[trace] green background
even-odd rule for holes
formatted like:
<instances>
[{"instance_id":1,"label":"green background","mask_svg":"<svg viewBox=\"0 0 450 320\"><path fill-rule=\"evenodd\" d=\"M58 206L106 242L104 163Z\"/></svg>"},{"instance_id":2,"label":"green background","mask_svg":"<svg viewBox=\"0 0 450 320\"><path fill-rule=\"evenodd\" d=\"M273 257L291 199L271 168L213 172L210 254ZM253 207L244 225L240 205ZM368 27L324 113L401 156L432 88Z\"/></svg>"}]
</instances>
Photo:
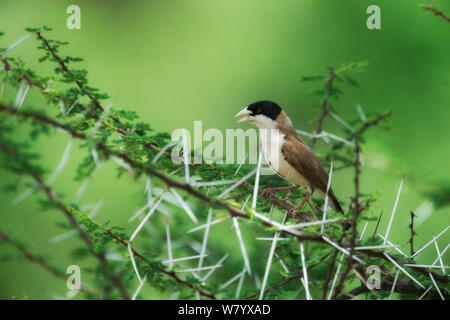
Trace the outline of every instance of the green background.
<instances>
[{"instance_id":1,"label":"green background","mask_svg":"<svg viewBox=\"0 0 450 320\"><path fill-rule=\"evenodd\" d=\"M272 1L253 0L137 1L109 1L1 0L0 5L0 30L7 33L0 39L0 47L7 47L25 35L24 27L47 25L53 28L51 38L70 41L63 53L85 58L82 66L89 70L90 83L111 95L114 107L136 111L157 131L170 131L182 127L191 128L194 120L203 120L203 128L238 128L233 115L248 104L257 100L268 99L278 102L289 114L298 130L313 131L319 111L319 101L311 92L317 84L302 83L301 76L326 73L326 66L338 66L346 62L367 60L369 64L365 72L358 74L359 88L340 86L346 94L333 105L344 119L356 118L355 105L359 103L368 114L392 109L391 131L371 130L363 147L365 164L361 187L365 193L379 191L383 194L373 208L375 215L384 209L385 215L380 227L384 233L402 174L406 178L390 239L401 244L407 252L409 213L426 201L423 193L433 188L435 183L450 180L450 132L450 93L449 86L450 64L450 25L420 9L425 0L366 1L362 0L294 0ZM56 212L41 212L35 195L14 207L10 201L17 195L0 192L0 228L8 230L28 242L32 250L44 254L62 268L74 263L68 251L77 240L73 238L56 244L49 244L48 239L61 233L54 221L63 221ZM144 203L143 186L132 183L132 179L122 179L117 182L113 164L109 163L93 179L83 199L84 203L96 202L103 198L105 203L97 218L101 223L109 220L121 225ZM0 262L0 298L22 297L51 298L63 295L67 290L63 281L56 279L29 262ZM417 227L417 248L449 224L450 207L437 209ZM68 140L67 136L58 134L54 137L41 140L36 148L42 155L42 161L51 169L57 165ZM72 181L76 166L82 155L73 150L73 156L54 186L72 200L80 184ZM37 41L31 37L7 55L22 57L31 67L44 71L49 69L37 63ZM352 172L339 171L334 175L333 184L338 196L344 198L352 193ZM77 3L81 8L81 30L67 30L66 25L66 7ZM366 9L372 3L381 7L381 30L367 30L366 25ZM431 245L419 258L419 263L431 263L436 255ZM31 92L22 108L41 102L39 94ZM325 130L342 134L334 122L326 121ZM445 12L450 13L450 2L438 1L439 7ZM438 241L442 250L450 240L448 233ZM13 180L8 173L0 171L2 184ZM0 245L0 253L18 255L10 248ZM168 298L149 289L147 298Z\"/></svg>"}]
</instances>

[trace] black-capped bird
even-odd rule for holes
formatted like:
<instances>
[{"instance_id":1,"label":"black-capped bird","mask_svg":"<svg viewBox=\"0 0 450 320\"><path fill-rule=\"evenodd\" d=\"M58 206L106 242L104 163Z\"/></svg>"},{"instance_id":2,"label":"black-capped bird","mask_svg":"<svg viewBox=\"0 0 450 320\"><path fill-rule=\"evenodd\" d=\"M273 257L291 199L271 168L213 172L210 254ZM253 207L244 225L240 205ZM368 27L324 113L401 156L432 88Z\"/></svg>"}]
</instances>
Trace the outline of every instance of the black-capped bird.
<instances>
[{"instance_id":1,"label":"black-capped bird","mask_svg":"<svg viewBox=\"0 0 450 320\"><path fill-rule=\"evenodd\" d=\"M294 184L293 186L276 188L267 188L261 192L261 196L270 196L275 194L280 191L297 189L300 185L307 188L307 194L301 202L290 210L291 213L301 208L315 191L324 198L326 192L328 180L328 175L319 159L305 143L301 139L294 128L290 119L277 103L269 101L260 101L251 104L235 115L236 117L245 116L237 122L248 122L258 127L259 129L260 146L265 159L270 166L280 177ZM331 187L328 193L330 199L329 204L336 211L344 213Z\"/></svg>"}]
</instances>

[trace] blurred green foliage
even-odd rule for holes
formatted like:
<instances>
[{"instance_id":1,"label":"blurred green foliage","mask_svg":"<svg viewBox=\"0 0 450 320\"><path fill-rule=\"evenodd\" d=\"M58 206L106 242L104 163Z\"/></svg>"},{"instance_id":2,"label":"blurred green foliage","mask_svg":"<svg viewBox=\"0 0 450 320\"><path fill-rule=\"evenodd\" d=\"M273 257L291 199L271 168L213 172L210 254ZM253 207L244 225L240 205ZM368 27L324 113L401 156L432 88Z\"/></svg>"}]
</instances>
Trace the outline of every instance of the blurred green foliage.
<instances>
[{"instance_id":1,"label":"blurred green foliage","mask_svg":"<svg viewBox=\"0 0 450 320\"><path fill-rule=\"evenodd\" d=\"M169 132L180 127L191 128L194 120L202 120L204 126L222 129L235 127L233 115L244 106L256 100L267 99L276 101L288 112L298 129L313 131L320 106L315 96L317 86L301 81L303 75L324 74L325 66L340 65L346 61L369 61L366 71L357 76L361 86L347 89L339 101L339 113L343 118L357 117L355 105L360 103L368 115L388 109L394 110L390 132L369 132L363 149L365 165L362 183L363 192L372 193L379 190L382 194L373 208L375 215L383 209L390 214L401 175L406 174L406 184L401 197L392 233L393 240L407 246L409 212L427 201L435 202L433 213L417 227L416 246L423 244L448 224L450 213L448 205L448 184L450 173L447 159L450 155L449 135L450 99L449 81L450 63L447 57L450 47L448 39L449 25L419 8L423 1L400 0L376 2L381 7L382 29L370 31L365 26L365 10L372 1L226 1L135 1L131 3L120 1L77 1L82 10L82 30L68 30L65 26L65 10L71 1L47 1L3 0L0 5L0 30L7 32L0 39L0 47L6 48L25 34L24 28L31 25L48 25L53 27L52 38L70 41L70 50L64 53L85 58L79 64L89 71L90 83L110 94L115 108L128 110L116 115L132 121L136 112L158 132ZM59 215L55 212L42 213L37 211L39 196L33 196L17 206L10 205L16 194L1 193L0 226L12 230L38 252L49 252L57 266L71 265L74 257L67 253L78 241L73 238L56 244L48 243L49 238L61 234ZM125 225L126 220L146 201L142 193L144 182L138 185L127 179L116 180L115 164L106 164L99 175L93 177L84 199L88 203L104 198L106 203L98 217L101 222L113 221L114 225ZM65 284L31 264L8 261L0 264L0 298L20 297L47 298L65 294ZM42 138L32 147L42 155L41 161L50 169L56 166L68 140L62 134ZM86 156L74 149L69 165L54 186L69 198L74 198L80 184L74 181L78 163ZM52 74L51 64L37 64L36 40L28 39L9 54L23 58L27 65L42 75ZM352 191L352 172L336 172L333 183L339 198L346 198ZM25 189L11 174L2 171L2 184L17 188L17 195ZM39 94L31 93L25 101L25 107L45 102ZM146 287L145 296L149 298L166 298L170 295ZM435 254L431 246L420 258L425 263L434 260ZM212 240L219 244L228 228L223 225ZM339 133L338 125L326 121L325 130ZM249 251L262 252L267 244L255 244ZM234 252L236 268L240 259L237 241ZM443 11L450 12L450 4L443 1L439 5ZM9 91L5 97L6 101L15 101L15 92ZM449 242L450 236L446 235L440 239L442 249ZM0 245L1 254L18 255ZM383 220L379 229L385 230L387 219ZM23 132L17 134L17 138L26 138ZM127 226L128 232L136 226Z\"/></svg>"}]
</instances>

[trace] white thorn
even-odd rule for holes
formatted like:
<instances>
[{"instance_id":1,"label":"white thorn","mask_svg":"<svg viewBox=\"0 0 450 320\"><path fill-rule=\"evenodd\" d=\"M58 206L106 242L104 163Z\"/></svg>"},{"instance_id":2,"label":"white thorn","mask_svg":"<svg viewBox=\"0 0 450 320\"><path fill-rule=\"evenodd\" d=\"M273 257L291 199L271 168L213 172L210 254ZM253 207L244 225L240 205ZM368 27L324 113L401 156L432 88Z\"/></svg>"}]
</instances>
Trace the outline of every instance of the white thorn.
<instances>
[{"instance_id":1,"label":"white thorn","mask_svg":"<svg viewBox=\"0 0 450 320\"><path fill-rule=\"evenodd\" d=\"M226 260L229 255L227 252L216 264L215 263L216 268L212 268L201 280L202 283L204 283L215 270L220 267L222 263Z\"/></svg>"},{"instance_id":2,"label":"white thorn","mask_svg":"<svg viewBox=\"0 0 450 320\"><path fill-rule=\"evenodd\" d=\"M166 229L167 245L169 264L169 269L170 271L173 267L173 261L174 263L172 252L171 238L170 231L170 225L168 224L166 224Z\"/></svg>"},{"instance_id":3,"label":"white thorn","mask_svg":"<svg viewBox=\"0 0 450 320\"><path fill-rule=\"evenodd\" d=\"M259 185L260 175L262 159L262 152L260 151L258 159L257 169L255 179L255 183L253 192L252 205L252 209L255 209L256 207L258 195L258 191Z\"/></svg>"},{"instance_id":4,"label":"white thorn","mask_svg":"<svg viewBox=\"0 0 450 320\"><path fill-rule=\"evenodd\" d=\"M401 180L401 181L397 194L393 209L386 232L384 242L385 245L388 238L392 224L397 207L400 195L404 181L404 175Z\"/></svg>"},{"instance_id":5,"label":"white thorn","mask_svg":"<svg viewBox=\"0 0 450 320\"><path fill-rule=\"evenodd\" d=\"M188 185L190 183L189 168L189 162L190 154L188 150L186 133L186 129L183 129L183 154L185 173L185 180Z\"/></svg>"},{"instance_id":6,"label":"white thorn","mask_svg":"<svg viewBox=\"0 0 450 320\"><path fill-rule=\"evenodd\" d=\"M2 56L4 55L13 49L18 45L24 41L31 36L31 33L29 33L23 37L10 46L4 51L0 54L0 56Z\"/></svg>"},{"instance_id":7,"label":"white thorn","mask_svg":"<svg viewBox=\"0 0 450 320\"><path fill-rule=\"evenodd\" d=\"M432 243L436 240L443 234L448 230L449 226L448 226L436 236L433 237L432 240L431 240L421 248L412 255L411 258L417 255L426 248Z\"/></svg>"},{"instance_id":8,"label":"white thorn","mask_svg":"<svg viewBox=\"0 0 450 320\"><path fill-rule=\"evenodd\" d=\"M143 286L144 285L147 278L147 275L145 275L144 279L141 281L137 289L133 295L131 299L131 300L135 300L137 296L141 290Z\"/></svg>"},{"instance_id":9,"label":"white thorn","mask_svg":"<svg viewBox=\"0 0 450 320\"><path fill-rule=\"evenodd\" d=\"M326 191L325 198L323 214L322 220L321 231L322 235L324 233L325 223L327 214L327 210L329 197L329 192L331 185L333 169L333 165L334 161L332 161L330 167L329 174Z\"/></svg>"},{"instance_id":10,"label":"white thorn","mask_svg":"<svg viewBox=\"0 0 450 320\"><path fill-rule=\"evenodd\" d=\"M172 188L170 189L172 193L178 201L184 210L188 215L193 222L194 224L198 224L198 220L192 211L189 206L178 193L175 189Z\"/></svg>"},{"instance_id":11,"label":"white thorn","mask_svg":"<svg viewBox=\"0 0 450 320\"><path fill-rule=\"evenodd\" d=\"M407 276L412 280L418 285L422 288L425 289L425 287L417 280L410 274L401 266L391 257L385 252L382 253L388 258L388 260L392 263Z\"/></svg>"},{"instance_id":12,"label":"white thorn","mask_svg":"<svg viewBox=\"0 0 450 320\"><path fill-rule=\"evenodd\" d=\"M140 283L142 283L142 280L140 275L134 258L134 254L130 243L128 243L128 249L129 253L133 268L137 276Z\"/></svg>"},{"instance_id":13,"label":"white thorn","mask_svg":"<svg viewBox=\"0 0 450 320\"><path fill-rule=\"evenodd\" d=\"M445 299L442 294L432 274L430 273L429 272L429 277L430 277L438 293L442 300L446 300Z\"/></svg>"},{"instance_id":14,"label":"white thorn","mask_svg":"<svg viewBox=\"0 0 450 320\"><path fill-rule=\"evenodd\" d=\"M129 241L132 242L138 233L150 217L156 209L161 202L163 198L164 193L163 195L161 195L159 199L154 206L150 209L148 214L146 216L141 222L132 235Z\"/></svg>"},{"instance_id":15,"label":"white thorn","mask_svg":"<svg viewBox=\"0 0 450 320\"><path fill-rule=\"evenodd\" d=\"M247 153L245 157L238 167L234 174L235 175L238 173L242 166L245 162L248 157L249 153Z\"/></svg>"},{"instance_id":16,"label":"white thorn","mask_svg":"<svg viewBox=\"0 0 450 320\"><path fill-rule=\"evenodd\" d=\"M248 179L258 170L256 168L253 170L227 189L222 192L217 198L217 199L221 199L225 196L227 195L233 190Z\"/></svg>"},{"instance_id":17,"label":"white thorn","mask_svg":"<svg viewBox=\"0 0 450 320\"><path fill-rule=\"evenodd\" d=\"M398 245L395 245L391 242L387 240L386 239L386 243L389 245L401 254L406 257L408 257L405 253L398 248ZM383 240L385 240L385 238L381 235L378 233L376 234Z\"/></svg>"},{"instance_id":18,"label":"white thorn","mask_svg":"<svg viewBox=\"0 0 450 320\"><path fill-rule=\"evenodd\" d=\"M344 255L344 253L342 253L340 258L338 266L334 277L332 283L328 297L328 300L330 300L332 296L337 280L341 267Z\"/></svg>"},{"instance_id":19,"label":"white thorn","mask_svg":"<svg viewBox=\"0 0 450 320\"><path fill-rule=\"evenodd\" d=\"M400 269L398 269L393 282L393 287L392 285L391 291L389 296L389 300L390 300L395 289L397 281L400 271Z\"/></svg>"},{"instance_id":20,"label":"white thorn","mask_svg":"<svg viewBox=\"0 0 450 320\"><path fill-rule=\"evenodd\" d=\"M203 264L203 259L205 255L206 251L206 248L209 236L210 226L211 221L212 217L213 210L211 207L208 212L207 223L208 226L205 229L202 245L201 251L200 254L201 256L198 262L198 268L201 268Z\"/></svg>"}]
</instances>

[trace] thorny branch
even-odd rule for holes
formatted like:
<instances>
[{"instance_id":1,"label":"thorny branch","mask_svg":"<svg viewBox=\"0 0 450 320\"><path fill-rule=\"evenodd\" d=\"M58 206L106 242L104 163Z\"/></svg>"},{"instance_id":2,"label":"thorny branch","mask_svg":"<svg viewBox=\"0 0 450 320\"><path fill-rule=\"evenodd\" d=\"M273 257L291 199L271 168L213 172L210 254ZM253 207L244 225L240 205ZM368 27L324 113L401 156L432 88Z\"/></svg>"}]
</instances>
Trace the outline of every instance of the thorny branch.
<instances>
[{"instance_id":1,"label":"thorny branch","mask_svg":"<svg viewBox=\"0 0 450 320\"><path fill-rule=\"evenodd\" d=\"M92 241L82 228L81 228L73 214L70 211L62 202L49 186L45 184L39 175L30 170L29 174L34 178L49 200L53 202L58 210L62 212L70 222L78 231L84 242L92 249L93 245ZM152 267L174 279L176 282L181 283L199 292L200 295L207 297L211 299L216 299L213 295L193 286L192 284L183 280L177 276L175 272L166 270L150 262L141 254L131 246L134 255L138 257ZM129 299L125 289L117 277L110 273L113 282L119 287L123 299ZM128 247L129 243L118 236L113 234L110 230L104 230L104 233L126 247ZM92 250L92 254L104 265L109 268L105 257L103 253L94 253ZM13 149L0 142L0 147L3 151L8 150L9 155L13 155Z\"/></svg>"},{"instance_id":2,"label":"thorny branch","mask_svg":"<svg viewBox=\"0 0 450 320\"><path fill-rule=\"evenodd\" d=\"M4 242L9 243L13 247L22 253L25 258L33 263L35 263L54 276L65 281L67 280L68 275L58 270L52 266L45 260L41 257L34 254L30 251L22 244L20 244L12 240L10 236L4 231L0 229L0 239ZM91 289L86 287L82 285L80 289L81 290L92 295L96 295L97 293Z\"/></svg>"},{"instance_id":3,"label":"thorny branch","mask_svg":"<svg viewBox=\"0 0 450 320\"><path fill-rule=\"evenodd\" d=\"M98 150L101 150L106 157L115 156L120 158L126 162L133 169L142 171L161 180L162 182L171 187L183 190L189 194L202 201L222 208L228 211L231 216L247 219L251 219L251 216L245 212L233 207L227 203L219 200L208 197L188 184L178 182L151 168L147 167L132 159L125 153L114 151L99 141L97 145ZM28 118L39 121L63 130L67 132L74 137L84 140L88 138L85 135L73 129L68 126L47 118L41 115L37 116L34 112L19 112L14 108L0 104L0 112L6 112L12 114L16 114L21 117ZM329 246L330 244L324 240L322 236L318 234L310 234L296 230L295 232L288 229L283 229L279 233L290 235L301 241L306 240L324 244ZM383 254L383 251L367 250L362 250L357 253L370 257L374 257L389 261ZM435 279L443 283L448 283L448 278L432 272ZM265 221L258 221L260 225L273 228L274 225ZM414 271L427 275L428 271L415 268ZM343 244L344 248L350 248L352 244ZM346 220L341 220L340 223L346 223ZM394 257L397 261L399 258Z\"/></svg>"},{"instance_id":4,"label":"thorny branch","mask_svg":"<svg viewBox=\"0 0 450 320\"><path fill-rule=\"evenodd\" d=\"M409 241L410 245L410 252L411 256L414 255L414 237L416 234L416 232L414 230L414 218L416 217L414 213L411 210L410 215L411 219L411 223L409 224L410 232L410 237Z\"/></svg>"},{"instance_id":5,"label":"thorny branch","mask_svg":"<svg viewBox=\"0 0 450 320\"><path fill-rule=\"evenodd\" d=\"M443 11L438 9L435 5L426 5L422 6L423 10L428 11L432 13L436 16L439 17L448 22L450 22L450 17L443 12Z\"/></svg>"}]
</instances>

